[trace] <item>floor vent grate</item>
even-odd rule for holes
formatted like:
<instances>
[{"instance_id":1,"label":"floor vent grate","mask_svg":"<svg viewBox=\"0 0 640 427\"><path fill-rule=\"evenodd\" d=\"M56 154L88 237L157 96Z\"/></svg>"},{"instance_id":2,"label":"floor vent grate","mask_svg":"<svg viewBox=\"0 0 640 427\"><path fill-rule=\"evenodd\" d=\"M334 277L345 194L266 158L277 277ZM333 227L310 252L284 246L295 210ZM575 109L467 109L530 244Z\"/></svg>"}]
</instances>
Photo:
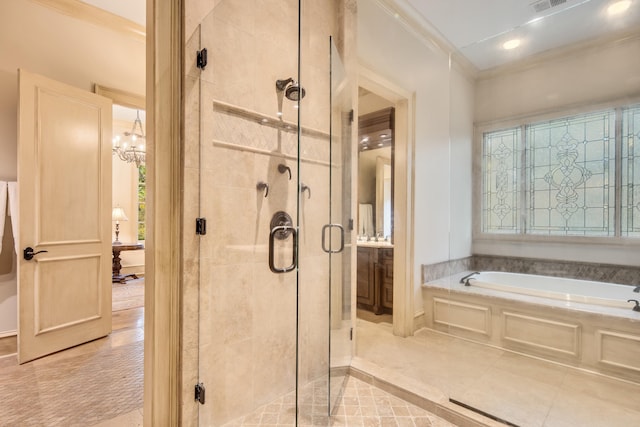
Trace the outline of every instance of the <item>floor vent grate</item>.
<instances>
[{"instance_id":1,"label":"floor vent grate","mask_svg":"<svg viewBox=\"0 0 640 427\"><path fill-rule=\"evenodd\" d=\"M515 424L505 420L498 417L476 408L451 398L449 400L450 402L460 406L491 419L511 427L520 427Z\"/></svg>"}]
</instances>

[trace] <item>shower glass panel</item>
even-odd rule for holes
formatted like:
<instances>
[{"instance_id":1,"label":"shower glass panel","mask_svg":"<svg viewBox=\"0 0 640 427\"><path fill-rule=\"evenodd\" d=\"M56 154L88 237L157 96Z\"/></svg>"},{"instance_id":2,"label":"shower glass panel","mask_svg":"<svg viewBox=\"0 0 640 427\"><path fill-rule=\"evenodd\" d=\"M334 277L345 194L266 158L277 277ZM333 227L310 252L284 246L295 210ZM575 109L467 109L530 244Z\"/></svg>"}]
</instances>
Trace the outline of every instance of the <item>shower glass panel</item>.
<instances>
[{"instance_id":1,"label":"shower glass panel","mask_svg":"<svg viewBox=\"0 0 640 427\"><path fill-rule=\"evenodd\" d=\"M351 142L352 124L352 105L351 87L339 52L332 37L330 43L331 79L331 118L330 127L331 131L330 204L331 239L327 238L326 244L330 244L330 332L329 387L330 408L332 412L341 396L342 390L352 358L351 323L351 248L352 230L348 226L351 217L351 184L352 146Z\"/></svg>"},{"instance_id":2,"label":"shower glass panel","mask_svg":"<svg viewBox=\"0 0 640 427\"><path fill-rule=\"evenodd\" d=\"M199 426L236 424L329 425L330 400L339 395L350 357L349 329L350 249L340 243L350 239L350 233L341 226L350 213L349 191L350 187L350 154L348 150L350 133L348 88L341 86L333 96L338 103L332 106L332 64L340 64L337 52L330 54L330 38L338 29L337 3L290 0L252 2L251 8L240 7L236 0L220 0L211 9L187 44L197 50L207 48L208 63L203 70L193 70L193 86L200 94L199 152L200 203L198 216L208 219L205 235L200 236L199 281L199 378L206 391L205 404L199 406ZM339 84L346 85L344 71L335 71ZM330 357L330 342L341 356L338 360Z\"/></svg>"}]
</instances>

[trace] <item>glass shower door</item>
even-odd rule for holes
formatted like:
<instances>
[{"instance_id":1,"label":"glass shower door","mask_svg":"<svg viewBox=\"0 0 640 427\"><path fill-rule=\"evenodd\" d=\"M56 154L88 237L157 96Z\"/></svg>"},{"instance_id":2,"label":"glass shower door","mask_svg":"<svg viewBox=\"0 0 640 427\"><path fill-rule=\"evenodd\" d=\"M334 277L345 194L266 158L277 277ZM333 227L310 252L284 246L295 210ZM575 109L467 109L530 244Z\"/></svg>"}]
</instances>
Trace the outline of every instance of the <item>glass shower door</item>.
<instances>
[{"instance_id":1,"label":"glass shower door","mask_svg":"<svg viewBox=\"0 0 640 427\"><path fill-rule=\"evenodd\" d=\"M234 0L220 0L188 37L187 46L197 50L207 49L208 63L204 68L187 70L187 90L198 91L200 148L197 165L184 173L200 173L200 199L197 216L207 220L206 234L199 236L199 379L206 391L205 403L199 406L199 424L205 426L248 424L285 425L302 424L329 425L330 402L337 398L350 361L350 245L350 232L342 227L350 216L350 100L344 72L335 46L329 55L330 35L338 29L338 19L333 8L324 3L296 0L253 2L251 8L241 8Z\"/></svg>"},{"instance_id":2,"label":"glass shower door","mask_svg":"<svg viewBox=\"0 0 640 427\"><path fill-rule=\"evenodd\" d=\"M200 110L199 139L200 204L198 216L207 219L206 235L199 236L199 381L206 390L205 404L199 405L199 426L219 426L236 422L293 425L296 420L298 282L297 278L298 188L298 110L296 101L291 101L298 80L299 20L299 1L252 2L250 7L233 0L218 0L186 43L195 50L207 49L208 64L202 69L188 71L187 90L198 90Z\"/></svg>"}]
</instances>

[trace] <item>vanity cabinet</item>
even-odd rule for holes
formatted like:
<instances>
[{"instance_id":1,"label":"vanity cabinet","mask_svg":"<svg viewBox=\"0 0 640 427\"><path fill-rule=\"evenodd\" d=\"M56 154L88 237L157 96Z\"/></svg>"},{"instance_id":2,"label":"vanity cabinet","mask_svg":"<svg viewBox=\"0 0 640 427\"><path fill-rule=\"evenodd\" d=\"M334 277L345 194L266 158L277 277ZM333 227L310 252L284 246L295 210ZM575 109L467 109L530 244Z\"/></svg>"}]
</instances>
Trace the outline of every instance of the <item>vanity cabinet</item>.
<instances>
[{"instance_id":1,"label":"vanity cabinet","mask_svg":"<svg viewBox=\"0 0 640 427\"><path fill-rule=\"evenodd\" d=\"M375 247L367 247L359 246L357 252L357 307L363 309L374 312L376 314L392 314L393 300L393 248Z\"/></svg>"}]
</instances>

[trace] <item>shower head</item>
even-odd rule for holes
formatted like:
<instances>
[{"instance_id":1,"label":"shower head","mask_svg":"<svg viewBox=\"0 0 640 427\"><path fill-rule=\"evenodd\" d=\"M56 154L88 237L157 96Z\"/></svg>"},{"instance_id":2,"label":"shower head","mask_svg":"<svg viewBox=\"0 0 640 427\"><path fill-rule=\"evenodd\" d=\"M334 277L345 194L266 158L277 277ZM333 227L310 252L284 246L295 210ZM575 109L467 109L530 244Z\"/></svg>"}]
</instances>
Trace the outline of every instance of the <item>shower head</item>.
<instances>
[{"instance_id":1,"label":"shower head","mask_svg":"<svg viewBox=\"0 0 640 427\"><path fill-rule=\"evenodd\" d=\"M285 92L285 96L290 100L294 101L298 101L305 97L305 89L298 84L297 82L293 82L286 90Z\"/></svg>"},{"instance_id":2,"label":"shower head","mask_svg":"<svg viewBox=\"0 0 640 427\"><path fill-rule=\"evenodd\" d=\"M298 101L302 99L306 95L305 89L298 84L293 78L289 78L284 80L276 80L276 87L278 91L284 91L286 97L290 100L294 101Z\"/></svg>"}]
</instances>

